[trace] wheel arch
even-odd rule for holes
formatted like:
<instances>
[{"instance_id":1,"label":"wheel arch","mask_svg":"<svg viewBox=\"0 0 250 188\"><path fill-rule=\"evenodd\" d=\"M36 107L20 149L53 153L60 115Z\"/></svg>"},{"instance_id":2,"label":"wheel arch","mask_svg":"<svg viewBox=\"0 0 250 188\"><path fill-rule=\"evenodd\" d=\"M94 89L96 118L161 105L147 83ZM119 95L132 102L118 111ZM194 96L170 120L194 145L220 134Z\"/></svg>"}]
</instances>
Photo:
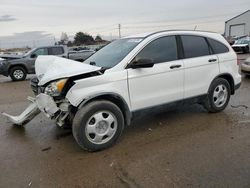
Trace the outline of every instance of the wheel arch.
<instances>
[{"instance_id":1,"label":"wheel arch","mask_svg":"<svg viewBox=\"0 0 250 188\"><path fill-rule=\"evenodd\" d=\"M28 71L27 67L23 64L13 64L9 66L8 71L9 76L10 74L10 72L12 68L17 67L22 67L26 72L27 74L28 72Z\"/></svg>"},{"instance_id":2,"label":"wheel arch","mask_svg":"<svg viewBox=\"0 0 250 188\"><path fill-rule=\"evenodd\" d=\"M100 100L106 100L111 102L117 105L121 110L124 116L125 124L126 125L130 125L131 122L132 114L127 103L126 102L123 97L122 98L119 94L111 93L103 93L101 94L95 95L88 98L82 101L78 107L78 109L82 108L84 106L89 103L93 101Z\"/></svg>"},{"instance_id":3,"label":"wheel arch","mask_svg":"<svg viewBox=\"0 0 250 188\"><path fill-rule=\"evenodd\" d=\"M228 81L229 85L230 85L231 95L235 94L235 85L234 80L232 75L228 73L224 73L219 75L215 78L214 79L211 83L216 79L218 78L222 78Z\"/></svg>"}]
</instances>

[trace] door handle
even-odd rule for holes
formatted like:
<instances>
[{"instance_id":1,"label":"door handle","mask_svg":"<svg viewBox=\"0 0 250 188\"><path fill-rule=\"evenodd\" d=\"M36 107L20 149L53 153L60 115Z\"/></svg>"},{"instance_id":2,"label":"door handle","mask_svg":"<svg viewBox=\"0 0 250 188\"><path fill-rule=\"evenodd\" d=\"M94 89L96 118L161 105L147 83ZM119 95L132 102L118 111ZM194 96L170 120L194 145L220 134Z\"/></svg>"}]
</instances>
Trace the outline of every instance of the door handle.
<instances>
[{"instance_id":1,"label":"door handle","mask_svg":"<svg viewBox=\"0 0 250 188\"><path fill-rule=\"evenodd\" d=\"M210 59L207 61L212 62L216 62L218 60L216 59Z\"/></svg>"},{"instance_id":2,"label":"door handle","mask_svg":"<svg viewBox=\"0 0 250 188\"><path fill-rule=\"evenodd\" d=\"M171 64L170 69L174 69L182 67L181 65L172 65Z\"/></svg>"}]
</instances>

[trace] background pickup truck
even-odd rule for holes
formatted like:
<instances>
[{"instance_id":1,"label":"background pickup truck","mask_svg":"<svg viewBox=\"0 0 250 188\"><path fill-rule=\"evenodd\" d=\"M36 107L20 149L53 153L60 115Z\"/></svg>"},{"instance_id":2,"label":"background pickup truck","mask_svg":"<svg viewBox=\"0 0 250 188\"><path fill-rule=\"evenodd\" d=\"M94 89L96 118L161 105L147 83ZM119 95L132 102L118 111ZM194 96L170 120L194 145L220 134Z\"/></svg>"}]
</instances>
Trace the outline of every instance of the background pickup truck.
<instances>
[{"instance_id":1,"label":"background pickup truck","mask_svg":"<svg viewBox=\"0 0 250 188\"><path fill-rule=\"evenodd\" d=\"M67 58L78 61L83 61L93 54L96 51L88 50L85 52L79 51L81 52L68 52L68 50L66 46L45 46L43 47L35 48L23 55L2 55L0 58L4 58L0 60L0 74L6 76L10 76L13 81L18 81L25 80L27 74L34 74L35 72L35 64L36 58L40 55L52 55Z\"/></svg>"}]
</instances>

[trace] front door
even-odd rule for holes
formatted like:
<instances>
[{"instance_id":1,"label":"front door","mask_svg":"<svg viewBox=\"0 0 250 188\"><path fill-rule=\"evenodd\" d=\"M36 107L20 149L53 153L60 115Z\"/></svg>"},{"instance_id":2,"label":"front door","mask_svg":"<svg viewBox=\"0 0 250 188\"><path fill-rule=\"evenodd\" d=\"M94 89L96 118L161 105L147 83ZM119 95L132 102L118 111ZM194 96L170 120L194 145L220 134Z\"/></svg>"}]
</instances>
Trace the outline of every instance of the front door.
<instances>
[{"instance_id":1,"label":"front door","mask_svg":"<svg viewBox=\"0 0 250 188\"><path fill-rule=\"evenodd\" d=\"M149 68L139 68L135 69L129 68L128 71L128 81L130 97L131 105L133 111L145 108L162 104L174 101L183 99L184 89L184 72L183 61L178 59L176 36L165 36L157 39L149 43L135 58L132 62L141 59L151 59L155 63L153 67Z\"/></svg>"},{"instance_id":2,"label":"front door","mask_svg":"<svg viewBox=\"0 0 250 188\"><path fill-rule=\"evenodd\" d=\"M48 55L48 48L40 48L36 50L30 55L30 56L27 61L28 61L28 67L30 68L30 72L35 73L35 64L36 58L40 55Z\"/></svg>"}]
</instances>

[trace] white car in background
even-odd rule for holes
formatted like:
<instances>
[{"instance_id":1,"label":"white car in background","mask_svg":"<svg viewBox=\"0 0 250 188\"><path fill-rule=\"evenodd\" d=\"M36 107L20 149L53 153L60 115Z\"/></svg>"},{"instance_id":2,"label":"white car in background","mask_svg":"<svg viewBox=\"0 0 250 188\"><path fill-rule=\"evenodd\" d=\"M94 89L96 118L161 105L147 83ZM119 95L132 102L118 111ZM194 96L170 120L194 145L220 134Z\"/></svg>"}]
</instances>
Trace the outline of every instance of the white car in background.
<instances>
[{"instance_id":1,"label":"white car in background","mask_svg":"<svg viewBox=\"0 0 250 188\"><path fill-rule=\"evenodd\" d=\"M19 116L12 116L4 113L14 124L25 124L41 111L48 117L55 120L59 126L63 127L67 124L72 124L73 136L80 147L89 151L95 151L107 148L114 144L121 135L125 126L130 124L134 112L148 108L170 103L188 100L202 104L208 112L222 112L227 106L230 98L240 86L241 80L237 56L225 39L219 34L207 32L189 31L176 31L172 30L138 35L122 38L111 43L90 57L83 63L52 56L39 56L36 62L36 69L37 79L32 79L31 84L36 97L28 99L33 103Z\"/></svg>"},{"instance_id":2,"label":"white car in background","mask_svg":"<svg viewBox=\"0 0 250 188\"><path fill-rule=\"evenodd\" d=\"M243 74L250 75L250 58L246 59L241 65L241 71Z\"/></svg>"}]
</instances>

